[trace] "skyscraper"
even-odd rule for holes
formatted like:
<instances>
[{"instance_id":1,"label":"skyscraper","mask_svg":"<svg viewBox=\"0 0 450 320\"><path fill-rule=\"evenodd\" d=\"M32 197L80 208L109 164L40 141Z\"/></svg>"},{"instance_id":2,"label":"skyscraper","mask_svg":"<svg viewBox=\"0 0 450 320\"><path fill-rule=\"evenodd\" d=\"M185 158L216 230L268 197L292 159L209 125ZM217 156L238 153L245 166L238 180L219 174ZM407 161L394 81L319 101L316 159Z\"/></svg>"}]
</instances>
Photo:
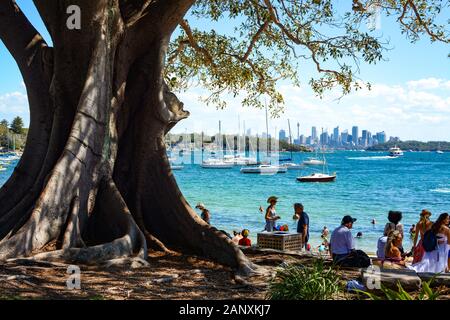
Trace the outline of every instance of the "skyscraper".
<instances>
[{"instance_id":1,"label":"skyscraper","mask_svg":"<svg viewBox=\"0 0 450 320\"><path fill-rule=\"evenodd\" d=\"M300 125L298 121L297 126L297 139L300 140Z\"/></svg>"},{"instance_id":2,"label":"skyscraper","mask_svg":"<svg viewBox=\"0 0 450 320\"><path fill-rule=\"evenodd\" d=\"M279 141L287 141L286 132L285 130L281 129L279 132Z\"/></svg>"},{"instance_id":3,"label":"skyscraper","mask_svg":"<svg viewBox=\"0 0 450 320\"><path fill-rule=\"evenodd\" d=\"M329 139L328 132L323 132L320 137L320 144L323 145L328 145L329 141Z\"/></svg>"},{"instance_id":4,"label":"skyscraper","mask_svg":"<svg viewBox=\"0 0 450 320\"><path fill-rule=\"evenodd\" d=\"M342 144L346 145L349 141L348 142L349 138L348 130L346 130L342 132L341 135L341 140Z\"/></svg>"},{"instance_id":5,"label":"skyscraper","mask_svg":"<svg viewBox=\"0 0 450 320\"><path fill-rule=\"evenodd\" d=\"M333 141L336 146L339 145L340 136L339 131L339 126L335 128L334 127L333 134L334 141Z\"/></svg>"},{"instance_id":6,"label":"skyscraper","mask_svg":"<svg viewBox=\"0 0 450 320\"><path fill-rule=\"evenodd\" d=\"M313 144L317 139L317 129L314 125L312 128L312 131L311 138Z\"/></svg>"},{"instance_id":7,"label":"skyscraper","mask_svg":"<svg viewBox=\"0 0 450 320\"><path fill-rule=\"evenodd\" d=\"M387 142L386 141L386 134L383 130L382 132L378 132L376 135L376 140L377 138L379 144Z\"/></svg>"},{"instance_id":8,"label":"skyscraper","mask_svg":"<svg viewBox=\"0 0 450 320\"><path fill-rule=\"evenodd\" d=\"M353 126L352 129L352 142L356 145L358 145L359 130L358 126Z\"/></svg>"},{"instance_id":9,"label":"skyscraper","mask_svg":"<svg viewBox=\"0 0 450 320\"><path fill-rule=\"evenodd\" d=\"M363 146L367 146L368 142L368 131L366 130L362 130L362 136L361 145Z\"/></svg>"}]
</instances>

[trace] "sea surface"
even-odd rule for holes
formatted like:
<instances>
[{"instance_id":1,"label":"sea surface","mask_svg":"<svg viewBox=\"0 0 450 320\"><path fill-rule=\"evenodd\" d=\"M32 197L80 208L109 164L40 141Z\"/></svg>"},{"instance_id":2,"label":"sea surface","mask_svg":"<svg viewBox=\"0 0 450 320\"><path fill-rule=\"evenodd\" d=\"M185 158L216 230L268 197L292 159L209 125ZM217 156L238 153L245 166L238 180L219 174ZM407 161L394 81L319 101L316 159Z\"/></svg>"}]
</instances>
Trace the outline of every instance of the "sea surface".
<instances>
[{"instance_id":1,"label":"sea surface","mask_svg":"<svg viewBox=\"0 0 450 320\"><path fill-rule=\"evenodd\" d=\"M296 229L296 222L292 219L294 202L302 202L310 219L310 243L314 248L321 244L321 230L325 225L331 231L339 225L343 216L349 214L357 219L353 231L354 237L358 231L363 233L363 238L354 240L357 248L375 253L377 240L382 235L389 210L398 210L404 212L402 221L405 231L404 248L409 251L411 244L409 228L418 221L421 210L425 208L432 211L432 221L441 213L450 211L450 153L440 154L429 152L405 152L404 157L394 158L388 157L386 152L337 151L326 155L329 172L337 172L337 181L329 183L302 183L295 180L297 176L312 173L308 170L288 170L286 174L267 175L241 174L238 167L231 169L203 169L197 164L191 165L185 164L184 169L174 172L179 185L189 203L193 206L202 201L212 214L211 224L230 233L234 230L250 229L252 242L256 242L256 234L264 228L264 215L259 212L259 206L267 207L267 197L274 195L280 198L276 208L277 214L281 216L278 224L288 224L291 231ZM311 154L305 153L293 153L293 161L300 163ZM376 225L371 224L372 219L376 219ZM289 153L280 157L290 157Z\"/></svg>"},{"instance_id":2,"label":"sea surface","mask_svg":"<svg viewBox=\"0 0 450 320\"><path fill-rule=\"evenodd\" d=\"M331 231L339 225L343 216L349 214L358 219L354 225L353 233L362 232L364 237L355 240L357 248L375 253L377 240L382 234L389 210L398 210L403 212L403 221L405 231L404 248L409 251L411 244L408 231L411 225L418 221L420 211L425 208L431 211L433 221L441 212L450 212L450 153L438 154L431 152L405 152L404 157L392 158L381 152L337 151L326 155L329 172L337 172L337 181L330 183L301 183L296 181L297 176L310 173L310 170L288 170L286 174L268 175L241 174L238 166L231 169L204 169L200 167L198 159L199 155L195 155L195 164L190 164L190 159L185 156L183 170L174 171L177 182L189 203L194 207L197 202L203 202L211 213L211 224L230 233L234 230L249 229L251 242L256 243L256 234L264 228L264 215L259 212L259 205L266 209L268 197L274 195L280 198L275 211L281 216L278 224L288 224L291 231L296 229L296 222L292 219L294 202L302 202L310 218L311 245L316 248L321 242L320 235L323 227L327 226ZM0 186L4 183L11 174L17 160L6 166L7 171L0 171ZM312 155L305 153L293 153L293 160L298 163ZM376 219L376 225L371 224L372 219ZM289 153L281 157L290 157Z\"/></svg>"}]
</instances>

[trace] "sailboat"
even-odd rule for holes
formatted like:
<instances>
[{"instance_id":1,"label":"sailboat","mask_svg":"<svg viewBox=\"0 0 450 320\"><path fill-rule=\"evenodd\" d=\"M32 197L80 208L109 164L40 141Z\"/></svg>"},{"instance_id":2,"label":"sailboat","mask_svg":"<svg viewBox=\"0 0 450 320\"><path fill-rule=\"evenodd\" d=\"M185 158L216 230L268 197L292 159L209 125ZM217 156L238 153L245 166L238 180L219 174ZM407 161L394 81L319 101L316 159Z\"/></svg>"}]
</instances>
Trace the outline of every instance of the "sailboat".
<instances>
[{"instance_id":1,"label":"sailboat","mask_svg":"<svg viewBox=\"0 0 450 320\"><path fill-rule=\"evenodd\" d=\"M233 168L234 164L235 163L229 163L225 162L223 158L222 159L218 158L215 158L215 153L213 158L209 158L206 160L202 161L201 167L205 169L229 169ZM216 140L218 144L218 152L222 151L223 153L223 145L221 129L221 121L219 121L219 130L218 139Z\"/></svg>"},{"instance_id":2,"label":"sailboat","mask_svg":"<svg viewBox=\"0 0 450 320\"><path fill-rule=\"evenodd\" d=\"M305 158L307 159L303 161L302 164L308 166L321 165L325 165L326 163L326 161L324 157L321 161L321 159L319 159L318 154L318 149L316 149L316 153L315 157L311 157ZM323 151L322 154L324 153Z\"/></svg>"},{"instance_id":3,"label":"sailboat","mask_svg":"<svg viewBox=\"0 0 450 320\"><path fill-rule=\"evenodd\" d=\"M440 143L439 142L438 149L436 151L437 154L442 154L445 153L441 150L440 146Z\"/></svg>"},{"instance_id":4,"label":"sailboat","mask_svg":"<svg viewBox=\"0 0 450 320\"><path fill-rule=\"evenodd\" d=\"M326 163L325 155L326 154L322 153L322 160L321 160L323 165L321 173L317 172L312 173L309 175L297 177L297 180L301 182L334 182L337 176L336 172L335 172L331 174L328 173L328 169Z\"/></svg>"},{"instance_id":5,"label":"sailboat","mask_svg":"<svg viewBox=\"0 0 450 320\"><path fill-rule=\"evenodd\" d=\"M296 170L304 168L305 167L301 164L299 164L292 162L285 162L281 165L283 166L290 170ZM292 161L293 157L292 144L292 137L290 124L290 120L288 119L289 137L289 141L291 148L290 154L291 152L290 159L287 161ZM281 159L280 160L281 162Z\"/></svg>"},{"instance_id":6,"label":"sailboat","mask_svg":"<svg viewBox=\"0 0 450 320\"><path fill-rule=\"evenodd\" d=\"M287 166L267 164L262 164L260 165L254 166L250 166L242 167L240 170L241 173L266 174L269 175L280 173L286 173L287 171ZM268 153L269 151L268 137L269 138L268 122L267 103L265 107L266 125L266 131L267 135L266 144L266 149Z\"/></svg>"}]
</instances>

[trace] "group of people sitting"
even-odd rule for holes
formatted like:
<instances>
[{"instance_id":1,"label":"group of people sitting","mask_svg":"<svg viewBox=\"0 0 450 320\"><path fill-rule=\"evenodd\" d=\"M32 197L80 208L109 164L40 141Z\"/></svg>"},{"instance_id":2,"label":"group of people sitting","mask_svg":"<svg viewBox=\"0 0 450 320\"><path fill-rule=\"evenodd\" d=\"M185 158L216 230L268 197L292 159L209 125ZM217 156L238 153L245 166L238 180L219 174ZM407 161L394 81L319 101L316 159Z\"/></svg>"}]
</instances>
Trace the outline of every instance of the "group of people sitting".
<instances>
[{"instance_id":1,"label":"group of people sitting","mask_svg":"<svg viewBox=\"0 0 450 320\"><path fill-rule=\"evenodd\" d=\"M425 209L421 211L419 221L415 226L413 237L413 245L410 252L405 252L403 246L404 233L403 226L400 222L403 213L396 211L390 211L388 217L389 223L387 223L384 229L384 235L379 238L377 248L377 255L383 266L386 261L392 264L398 265L403 267L406 266L406 257L413 256L412 265L408 267L418 272L429 272L436 273L449 271L450 259L450 230L449 225L450 219L448 213L442 213L434 223L430 220L431 212Z\"/></svg>"},{"instance_id":2,"label":"group of people sitting","mask_svg":"<svg viewBox=\"0 0 450 320\"><path fill-rule=\"evenodd\" d=\"M450 219L448 213L442 213L434 223L430 220L431 212L425 209L421 212L419 221L410 232L413 237L413 248L407 253L403 248L404 230L402 222L402 211L388 211L388 222L384 228L383 236L378 239L377 250L377 257L383 266L388 263L402 267L406 267L406 258L413 256L412 265L408 267L418 272L449 272L450 260L450 230L449 225ZM357 267L367 267L371 261L365 252L355 249L355 243L351 230L357 219L347 215L342 218L340 226L333 230L328 241L329 231L326 226L322 231L322 243L318 248L319 253L329 252L333 260L337 265ZM267 199L269 205L265 211L260 206L259 211L265 214L265 224L264 231L270 232L275 231L289 231L287 224L279 226L276 222L281 218L276 212L277 197L272 196ZM301 203L295 203L293 207L294 211L293 219L297 221L297 233L301 234L303 246L306 250L310 250L309 239L309 217ZM240 231L233 231L231 239L236 245L245 246L251 246L248 228ZM209 224L210 213L201 202L195 207L202 211L202 218ZM361 238L363 234L359 232L356 238ZM371 224L376 224L374 219Z\"/></svg>"}]
</instances>

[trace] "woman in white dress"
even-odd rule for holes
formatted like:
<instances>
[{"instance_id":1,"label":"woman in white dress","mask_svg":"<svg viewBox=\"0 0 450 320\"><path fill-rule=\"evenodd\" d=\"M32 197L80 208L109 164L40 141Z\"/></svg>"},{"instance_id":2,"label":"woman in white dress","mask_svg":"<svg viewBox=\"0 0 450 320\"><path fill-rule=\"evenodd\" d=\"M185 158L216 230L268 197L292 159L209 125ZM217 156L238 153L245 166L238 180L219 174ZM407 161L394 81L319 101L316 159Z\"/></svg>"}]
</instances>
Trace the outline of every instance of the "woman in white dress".
<instances>
[{"instance_id":1,"label":"woman in white dress","mask_svg":"<svg viewBox=\"0 0 450 320\"><path fill-rule=\"evenodd\" d=\"M431 228L431 230L437 237L437 242L438 244L436 249L430 252L425 252L425 253L421 261L417 263L412 265L410 268L418 272L440 273L444 272L448 272L448 260L449 250L450 230L447 226L450 220L448 213L442 213L436 221Z\"/></svg>"}]
</instances>

